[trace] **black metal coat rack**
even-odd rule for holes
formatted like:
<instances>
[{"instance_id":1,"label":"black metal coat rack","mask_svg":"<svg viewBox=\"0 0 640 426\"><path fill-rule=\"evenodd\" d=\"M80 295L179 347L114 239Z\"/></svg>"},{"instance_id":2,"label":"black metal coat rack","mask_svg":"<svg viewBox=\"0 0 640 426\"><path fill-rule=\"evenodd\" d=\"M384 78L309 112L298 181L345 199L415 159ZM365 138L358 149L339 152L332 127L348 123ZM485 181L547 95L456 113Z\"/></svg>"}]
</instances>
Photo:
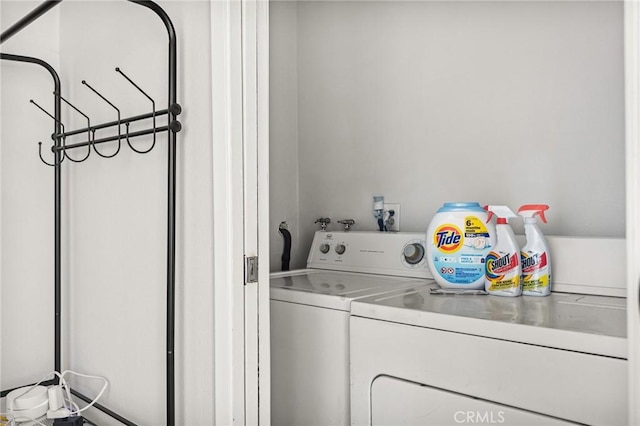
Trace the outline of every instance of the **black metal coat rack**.
<instances>
[{"instance_id":1,"label":"black metal coat rack","mask_svg":"<svg viewBox=\"0 0 640 426\"><path fill-rule=\"evenodd\" d=\"M177 118L181 111L181 107L177 102L177 44L175 30L169 17L161 7L152 1L126 0L150 9L161 19L166 28L168 36L168 107L156 112L155 101L119 68L114 69L147 98L152 104L152 112L132 117L121 118L119 109L85 81L81 82L117 111L117 120L96 125L92 125L89 117L68 101L62 97L59 78L54 68L44 61L37 58L1 53L0 59L34 64L42 66L51 74L54 85L54 110L53 115L32 100L30 102L54 120L54 125L52 153L54 160L51 164L43 158L41 142L39 145L39 155L42 161L53 168L54 172L54 365L55 371L61 371L61 296L62 290L61 267L61 167L65 158L73 162L83 162L90 156L92 151L104 158L114 157L120 150L123 137L131 149L140 154L148 153L155 145L157 132L168 132L167 195L167 240L166 283L166 425L175 426L175 364L174 360L175 312L175 246L176 228L175 219L176 197L176 152L177 134L181 129L181 125ZM0 34L0 45L19 32L45 13L59 4L63 0L46 0L15 24ZM61 105L63 101L87 120L87 127L66 132L61 119ZM134 148L129 139L148 134L153 134L153 141L150 146L142 150ZM93 404L99 410L126 425L135 426L134 423L101 404ZM152 118L153 124L149 129L129 133L129 123ZM106 154L98 149L95 145L118 140L118 147L114 152ZM87 132L87 141L66 145L67 136L80 134ZM118 134L96 139L96 131L116 127ZM86 146L86 151L78 158L71 157L66 151ZM156 126L156 118L167 114L168 122L166 126ZM92 400L76 390L71 390L74 395L88 403ZM0 396L6 396L12 389L1 391ZM57 384L56 378L44 384ZM126 130L123 136L121 127L124 123Z\"/></svg>"}]
</instances>

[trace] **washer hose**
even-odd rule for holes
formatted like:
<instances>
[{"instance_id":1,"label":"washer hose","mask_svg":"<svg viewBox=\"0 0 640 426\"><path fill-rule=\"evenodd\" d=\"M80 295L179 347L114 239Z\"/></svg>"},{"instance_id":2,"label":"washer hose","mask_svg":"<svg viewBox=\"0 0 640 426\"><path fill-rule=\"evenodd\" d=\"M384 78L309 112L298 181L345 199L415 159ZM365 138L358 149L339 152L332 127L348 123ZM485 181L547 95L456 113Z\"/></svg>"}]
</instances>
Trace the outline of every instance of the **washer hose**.
<instances>
[{"instance_id":1,"label":"washer hose","mask_svg":"<svg viewBox=\"0 0 640 426\"><path fill-rule=\"evenodd\" d=\"M279 231L284 239L284 244L283 251L281 259L282 263L281 270L284 271L290 271L290 264L291 242L291 233L287 230L285 221L280 224Z\"/></svg>"}]
</instances>

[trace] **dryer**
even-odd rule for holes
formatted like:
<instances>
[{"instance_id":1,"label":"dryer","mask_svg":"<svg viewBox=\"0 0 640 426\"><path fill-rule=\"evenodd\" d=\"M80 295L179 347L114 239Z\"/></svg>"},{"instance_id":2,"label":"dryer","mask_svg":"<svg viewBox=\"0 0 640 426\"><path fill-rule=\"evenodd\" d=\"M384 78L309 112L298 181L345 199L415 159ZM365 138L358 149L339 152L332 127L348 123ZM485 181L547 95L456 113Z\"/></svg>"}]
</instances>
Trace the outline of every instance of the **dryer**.
<instances>
[{"instance_id":1,"label":"dryer","mask_svg":"<svg viewBox=\"0 0 640 426\"><path fill-rule=\"evenodd\" d=\"M521 297L511 298L483 295L433 295L427 287L419 290L403 290L353 301L351 312L351 396L353 425L428 425L493 424L518 425L597 424L626 424L627 404L627 375L626 300L622 298L590 295L554 293L547 297Z\"/></svg>"},{"instance_id":2,"label":"dryer","mask_svg":"<svg viewBox=\"0 0 640 426\"><path fill-rule=\"evenodd\" d=\"M307 269L271 274L271 380L272 424L280 426L293 425L350 425L349 340L349 318L352 302L365 297L384 294L399 289L418 289L432 283L425 260L424 233L327 232L317 231L307 261Z\"/></svg>"}]
</instances>

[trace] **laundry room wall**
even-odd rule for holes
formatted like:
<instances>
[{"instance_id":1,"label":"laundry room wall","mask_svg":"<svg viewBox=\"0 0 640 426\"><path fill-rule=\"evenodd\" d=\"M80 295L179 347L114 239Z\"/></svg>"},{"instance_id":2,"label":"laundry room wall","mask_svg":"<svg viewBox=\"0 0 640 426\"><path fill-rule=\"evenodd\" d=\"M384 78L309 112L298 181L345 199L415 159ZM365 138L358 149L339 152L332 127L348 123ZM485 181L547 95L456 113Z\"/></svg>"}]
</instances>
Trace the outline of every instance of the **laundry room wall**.
<instances>
[{"instance_id":1,"label":"laundry room wall","mask_svg":"<svg viewBox=\"0 0 640 426\"><path fill-rule=\"evenodd\" d=\"M297 88L298 80L297 71L298 67L297 54L298 45L297 38L297 1L278 1L270 3L270 32L269 36L270 72L270 161L273 166L270 170L270 217L273 224L270 234L270 261L271 271L281 271L281 256L285 241L278 231L280 222L286 222L292 235L291 265L300 265L307 257L299 249L300 240L298 179L298 103Z\"/></svg>"},{"instance_id":2,"label":"laundry room wall","mask_svg":"<svg viewBox=\"0 0 640 426\"><path fill-rule=\"evenodd\" d=\"M163 424L165 420L165 345L167 136L161 133L152 152L142 155L131 152L124 139L118 156L104 159L94 153L82 164L64 164L63 208L64 366L79 372L103 376L110 380L110 388L99 402L139 424ZM214 414L214 290L211 68L211 42L210 3L201 1L160 1L176 27L178 42L178 100L183 107L183 131L178 134L176 308L176 395L178 424L209 425ZM52 90L46 76L32 70L5 72L10 67L3 62L2 131L2 344L2 387L22 385L53 369L52 280L53 172L38 159L35 142L42 139L46 147L53 125L27 101L41 98L46 106L51 106ZM53 57L61 77L63 96L91 118L92 124L117 119L116 111L80 83L85 80L121 110L122 117L150 112L152 104L113 69L119 67L155 100L157 109L167 108L167 34L163 23L149 9L124 1L72 1L63 3L2 46L4 52ZM13 23L36 6L3 1L2 26ZM86 119L64 106L63 116L68 129L86 126ZM86 381L75 381L76 388L93 397L100 386ZM18 185L23 207L14 207L14 199L4 191ZM131 140L136 149L146 150L152 142L151 136ZM4 115L13 104L27 105L17 117ZM118 146L114 141L97 147L106 155L112 154ZM46 327L24 327L40 316ZM132 131L151 126L151 121L132 124ZM111 419L99 417L98 424L120 424ZM69 153L75 158L83 158L85 151L78 149ZM26 284L38 287L33 291L14 287ZM5 257L17 245L21 251ZM20 158L8 150L18 147ZM20 331L4 334L18 325ZM5 6L16 13L5 15ZM81 140L83 134L66 143ZM157 125L166 123L163 115ZM15 266L8 259L19 259Z\"/></svg>"},{"instance_id":3,"label":"laundry room wall","mask_svg":"<svg viewBox=\"0 0 640 426\"><path fill-rule=\"evenodd\" d=\"M53 81L51 75L42 66L2 60L0 76L1 105L0 136L0 274L0 387L7 390L24 384L24 379L37 380L53 368L53 288L54 248L53 215L53 169L43 165L38 156L38 141L42 141L45 148L50 146L49 136L54 130L53 122L28 101L32 99L47 110L53 112ZM58 28L59 12L55 10L42 18L38 26L26 30L22 41L11 39L3 45L2 52L16 54L37 51L39 58L58 68ZM7 28L35 7L39 2L11 2L1 1L0 16L2 28ZM47 151L43 155L50 161Z\"/></svg>"},{"instance_id":4,"label":"laundry room wall","mask_svg":"<svg viewBox=\"0 0 640 426\"><path fill-rule=\"evenodd\" d=\"M515 209L523 203L546 203L551 206L544 232L558 235L623 237L625 232L624 167L623 2L419 2L385 1L342 2L302 1L297 3L297 106L299 218L300 250L306 254L317 226L312 223L318 216L330 216L334 222L329 229L338 230L337 219L355 218L355 230L375 230L371 209L373 195L384 195L386 201L401 204L401 231L424 231L437 208L447 201L477 201L487 204L506 204ZM280 158L272 158L271 172L280 168ZM271 63L273 80L283 67ZM280 142L272 138L272 146Z\"/></svg>"}]
</instances>

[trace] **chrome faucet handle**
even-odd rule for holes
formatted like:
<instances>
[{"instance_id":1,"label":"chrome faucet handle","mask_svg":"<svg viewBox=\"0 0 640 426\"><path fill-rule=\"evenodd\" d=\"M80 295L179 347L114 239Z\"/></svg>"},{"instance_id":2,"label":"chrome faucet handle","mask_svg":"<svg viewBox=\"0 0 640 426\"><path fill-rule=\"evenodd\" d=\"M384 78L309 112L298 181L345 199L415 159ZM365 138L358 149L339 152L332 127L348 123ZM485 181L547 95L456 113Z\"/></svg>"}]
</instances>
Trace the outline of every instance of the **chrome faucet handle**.
<instances>
[{"instance_id":1,"label":"chrome faucet handle","mask_svg":"<svg viewBox=\"0 0 640 426\"><path fill-rule=\"evenodd\" d=\"M343 224L345 229L344 230L345 232L349 232L350 228L355 224L355 220L351 219L345 219L341 220L338 220L338 223Z\"/></svg>"},{"instance_id":2,"label":"chrome faucet handle","mask_svg":"<svg viewBox=\"0 0 640 426\"><path fill-rule=\"evenodd\" d=\"M331 218L326 217L328 218L321 217L321 218L316 219L314 223L320 223L321 229L322 231L326 231L327 226L330 222L331 224Z\"/></svg>"}]
</instances>

